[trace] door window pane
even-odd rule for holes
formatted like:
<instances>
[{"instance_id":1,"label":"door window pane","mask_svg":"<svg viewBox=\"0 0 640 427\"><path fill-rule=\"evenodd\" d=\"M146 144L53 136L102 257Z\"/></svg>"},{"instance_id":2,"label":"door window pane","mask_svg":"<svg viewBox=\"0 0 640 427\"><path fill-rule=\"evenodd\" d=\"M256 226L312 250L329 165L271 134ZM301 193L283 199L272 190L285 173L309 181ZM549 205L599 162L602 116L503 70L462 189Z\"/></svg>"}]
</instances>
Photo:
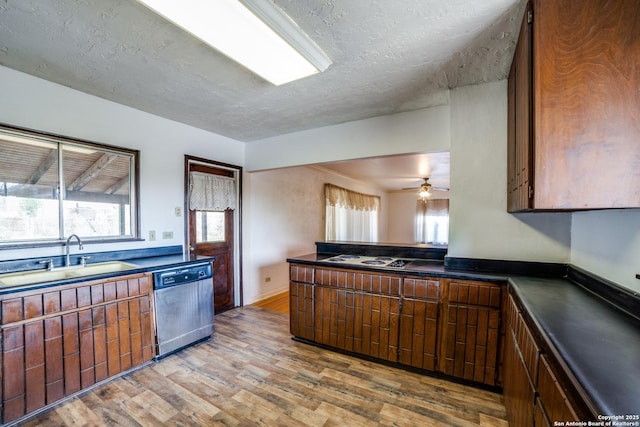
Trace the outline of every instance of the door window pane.
<instances>
[{"instance_id":1,"label":"door window pane","mask_svg":"<svg viewBox=\"0 0 640 427\"><path fill-rule=\"evenodd\" d=\"M225 211L196 211L196 243L211 242L221 242L225 241Z\"/></svg>"}]
</instances>

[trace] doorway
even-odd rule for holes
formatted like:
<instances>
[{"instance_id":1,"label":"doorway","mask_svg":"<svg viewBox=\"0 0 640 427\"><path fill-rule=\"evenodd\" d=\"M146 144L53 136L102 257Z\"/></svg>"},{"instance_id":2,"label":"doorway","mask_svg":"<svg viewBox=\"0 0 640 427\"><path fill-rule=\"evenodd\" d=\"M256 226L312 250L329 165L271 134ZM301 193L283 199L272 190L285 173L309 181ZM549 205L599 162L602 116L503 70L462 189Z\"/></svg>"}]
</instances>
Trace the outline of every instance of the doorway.
<instances>
[{"instance_id":1,"label":"doorway","mask_svg":"<svg viewBox=\"0 0 640 427\"><path fill-rule=\"evenodd\" d=\"M201 256L216 257L213 266L214 301L215 315L242 305L241 252L241 188L242 167L225 164L185 155L185 235L190 258Z\"/></svg>"}]
</instances>

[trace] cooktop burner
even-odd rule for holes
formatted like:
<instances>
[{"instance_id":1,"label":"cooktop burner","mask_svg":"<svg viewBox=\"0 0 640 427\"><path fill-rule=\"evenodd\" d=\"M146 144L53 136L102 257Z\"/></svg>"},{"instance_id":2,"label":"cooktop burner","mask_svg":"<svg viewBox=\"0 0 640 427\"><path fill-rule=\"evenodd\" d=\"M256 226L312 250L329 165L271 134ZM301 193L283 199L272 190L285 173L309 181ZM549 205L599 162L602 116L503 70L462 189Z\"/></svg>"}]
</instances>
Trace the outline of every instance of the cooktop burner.
<instances>
[{"instance_id":1,"label":"cooktop burner","mask_svg":"<svg viewBox=\"0 0 640 427\"><path fill-rule=\"evenodd\" d=\"M366 260L362 261L362 264L371 265L386 265L387 263L387 262L377 259L373 259L375 260Z\"/></svg>"},{"instance_id":2,"label":"cooktop burner","mask_svg":"<svg viewBox=\"0 0 640 427\"><path fill-rule=\"evenodd\" d=\"M385 256L380 256L376 257L344 254L345 255L339 255L325 260L331 262L341 263L355 265L360 265L358 264L373 266L380 266L398 268L404 267L405 263L403 260Z\"/></svg>"}]
</instances>

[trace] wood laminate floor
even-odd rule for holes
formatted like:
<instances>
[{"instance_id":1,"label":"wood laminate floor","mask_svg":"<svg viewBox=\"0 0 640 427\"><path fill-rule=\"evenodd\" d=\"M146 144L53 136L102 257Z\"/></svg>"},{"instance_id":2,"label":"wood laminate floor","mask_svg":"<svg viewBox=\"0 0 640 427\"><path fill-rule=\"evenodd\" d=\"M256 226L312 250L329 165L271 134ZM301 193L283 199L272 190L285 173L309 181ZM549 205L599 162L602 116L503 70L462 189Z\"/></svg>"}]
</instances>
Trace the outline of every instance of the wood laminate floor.
<instances>
[{"instance_id":1,"label":"wood laminate floor","mask_svg":"<svg viewBox=\"0 0 640 427\"><path fill-rule=\"evenodd\" d=\"M290 305L289 292L287 291L282 293L281 293L252 304L252 306L257 307L263 308L287 314L289 313L289 303Z\"/></svg>"},{"instance_id":2,"label":"wood laminate floor","mask_svg":"<svg viewBox=\"0 0 640 427\"><path fill-rule=\"evenodd\" d=\"M501 395L351 357L291 340L288 330L288 315L261 308L250 306L228 311L215 317L215 331L213 339L175 354L93 390L45 412L27 422L26 426L103 426L386 426L507 426Z\"/></svg>"}]
</instances>

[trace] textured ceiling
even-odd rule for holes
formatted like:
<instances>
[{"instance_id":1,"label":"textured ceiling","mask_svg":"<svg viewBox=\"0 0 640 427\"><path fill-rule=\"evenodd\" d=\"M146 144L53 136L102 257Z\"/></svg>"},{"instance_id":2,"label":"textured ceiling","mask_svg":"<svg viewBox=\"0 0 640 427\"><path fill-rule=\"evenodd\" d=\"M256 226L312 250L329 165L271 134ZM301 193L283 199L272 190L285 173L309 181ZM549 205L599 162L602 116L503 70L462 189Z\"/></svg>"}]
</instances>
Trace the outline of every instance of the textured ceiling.
<instances>
[{"instance_id":1,"label":"textured ceiling","mask_svg":"<svg viewBox=\"0 0 640 427\"><path fill-rule=\"evenodd\" d=\"M438 105L446 102L448 88L505 78L513 54L515 33L523 0L274 0L332 59L333 65L324 73L278 87L269 84L154 14L134 0L0 0L0 64L91 94L242 141L250 141L295 131Z\"/></svg>"}]
</instances>

